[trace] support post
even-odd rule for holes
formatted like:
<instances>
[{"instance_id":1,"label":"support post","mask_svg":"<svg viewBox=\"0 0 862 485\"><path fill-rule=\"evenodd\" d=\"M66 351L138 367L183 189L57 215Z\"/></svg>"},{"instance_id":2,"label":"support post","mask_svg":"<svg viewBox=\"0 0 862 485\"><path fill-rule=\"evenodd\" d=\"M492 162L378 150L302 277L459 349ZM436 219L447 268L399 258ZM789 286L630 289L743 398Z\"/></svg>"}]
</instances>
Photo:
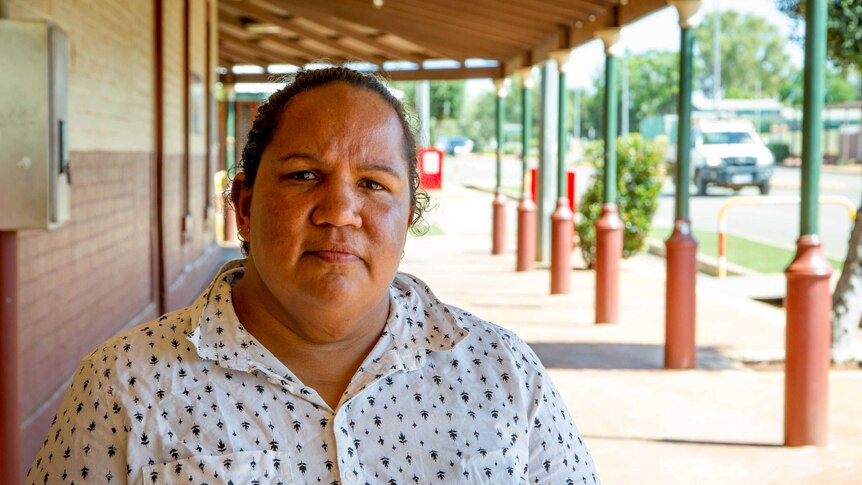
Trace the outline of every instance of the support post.
<instances>
[{"instance_id":1,"label":"support post","mask_svg":"<svg viewBox=\"0 0 862 485\"><path fill-rule=\"evenodd\" d=\"M530 150L532 117L531 90L533 84L532 67L517 70L522 84L522 176L521 195L518 208L517 246L516 271L528 271L533 269L536 256L536 206L532 199L531 189L527 181L529 168L528 163L528 155Z\"/></svg>"},{"instance_id":2,"label":"support post","mask_svg":"<svg viewBox=\"0 0 862 485\"><path fill-rule=\"evenodd\" d=\"M554 63L545 61L538 70L541 74L541 86L540 95L541 105L539 109L539 152L537 176L537 191L536 198L537 204L536 261L547 262L550 256L550 216L554 211L556 199L556 178L557 132L557 98L558 90L556 85L558 78Z\"/></svg>"},{"instance_id":3,"label":"support post","mask_svg":"<svg viewBox=\"0 0 862 485\"><path fill-rule=\"evenodd\" d=\"M700 18L698 13L701 1L672 1L679 14L681 33L678 112L677 161L674 174L676 191L674 230L666 242L666 257L665 342L664 363L665 369L690 369L696 367L696 297L697 253L698 241L694 238L689 217L689 181L690 167L692 71L694 31Z\"/></svg>"},{"instance_id":4,"label":"support post","mask_svg":"<svg viewBox=\"0 0 862 485\"><path fill-rule=\"evenodd\" d=\"M573 214L569 206L567 188L566 165L567 138L566 125L566 77L565 68L571 52L570 50L551 51L551 57L556 61L558 68L558 115L557 138L557 201L556 208L551 217L552 234L551 239L551 261L550 270L552 294L568 294L570 290L571 257L573 236Z\"/></svg>"},{"instance_id":5,"label":"support post","mask_svg":"<svg viewBox=\"0 0 862 485\"><path fill-rule=\"evenodd\" d=\"M619 265L622 254L623 240L623 224L618 214L617 203L617 170L616 141L618 110L616 71L617 55L621 30L617 27L597 31L595 35L604 42L606 57L604 119L604 165L603 182L604 188L602 212L596 224L596 242L595 261L596 283L596 304L595 319L596 323L617 323L619 306Z\"/></svg>"},{"instance_id":6,"label":"support post","mask_svg":"<svg viewBox=\"0 0 862 485\"><path fill-rule=\"evenodd\" d=\"M504 112L504 101L507 94L506 80L502 78L494 80L496 91L495 103L496 107L496 173L495 194L492 206L493 217L492 222L492 254L497 255L504 253L506 248L506 198L502 190L502 154L503 134Z\"/></svg>"},{"instance_id":7,"label":"support post","mask_svg":"<svg viewBox=\"0 0 862 485\"><path fill-rule=\"evenodd\" d=\"M3 394L0 404L0 477L8 479L10 483L20 483L23 479L21 417L21 393L20 358L18 332L18 270L17 233L12 231L0 231L0 352L0 390Z\"/></svg>"},{"instance_id":8,"label":"support post","mask_svg":"<svg viewBox=\"0 0 862 485\"><path fill-rule=\"evenodd\" d=\"M418 142L421 147L429 147L432 143L430 137L430 81L426 80L421 80L416 83L416 105L420 123Z\"/></svg>"},{"instance_id":9,"label":"support post","mask_svg":"<svg viewBox=\"0 0 862 485\"><path fill-rule=\"evenodd\" d=\"M828 381L830 365L831 307L829 280L832 269L824 257L818 233L818 221L819 174L822 157L821 137L824 96L824 61L826 53L826 0L808 0L806 6L806 30L805 45L802 144L800 236L795 257L785 272L787 280L786 307L785 419L784 426L786 446L826 446L828 441Z\"/></svg>"},{"instance_id":10,"label":"support post","mask_svg":"<svg viewBox=\"0 0 862 485\"><path fill-rule=\"evenodd\" d=\"M232 180L236 170L236 104L236 97L235 84L227 84L225 87L227 103L226 123L225 129L226 133L225 147L226 153L226 169L228 176L228 180ZM223 237L226 242L233 242L237 241L237 231L234 208L232 204L226 203L224 206L224 214Z\"/></svg>"}]
</instances>

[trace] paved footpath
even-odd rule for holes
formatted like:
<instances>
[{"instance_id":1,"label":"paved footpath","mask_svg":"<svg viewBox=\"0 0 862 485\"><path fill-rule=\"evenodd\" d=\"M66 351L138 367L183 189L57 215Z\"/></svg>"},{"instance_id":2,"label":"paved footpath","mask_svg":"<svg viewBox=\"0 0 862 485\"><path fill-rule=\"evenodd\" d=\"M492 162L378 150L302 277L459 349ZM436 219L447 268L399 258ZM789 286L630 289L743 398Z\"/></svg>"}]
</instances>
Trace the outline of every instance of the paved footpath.
<instances>
[{"instance_id":1,"label":"paved footpath","mask_svg":"<svg viewBox=\"0 0 862 485\"><path fill-rule=\"evenodd\" d=\"M754 370L741 364L741 359L780 355L784 345L784 311L743 297L707 276L698 277L698 370L663 371L664 307L664 259L643 254L622 263L620 324L594 325L594 273L575 260L571 294L550 296L547 266L526 273L515 273L514 239L515 205L509 205L510 251L501 256L490 256L490 195L449 184L445 190L431 193L438 206L429 217L445 234L410 237L401 269L423 278L441 299L469 310L486 319L512 329L531 344L551 373L589 446L604 484L862 484L862 370L832 370L830 377L830 445L825 448L784 448L783 443L783 370Z\"/></svg>"}]
</instances>

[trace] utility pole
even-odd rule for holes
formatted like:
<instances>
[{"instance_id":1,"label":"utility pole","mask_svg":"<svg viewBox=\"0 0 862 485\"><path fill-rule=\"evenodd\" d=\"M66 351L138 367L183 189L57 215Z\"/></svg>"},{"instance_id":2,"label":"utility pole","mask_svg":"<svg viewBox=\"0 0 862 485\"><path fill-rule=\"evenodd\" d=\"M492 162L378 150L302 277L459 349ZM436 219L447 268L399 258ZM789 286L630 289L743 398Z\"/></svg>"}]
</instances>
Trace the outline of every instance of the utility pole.
<instances>
[{"instance_id":1,"label":"utility pole","mask_svg":"<svg viewBox=\"0 0 862 485\"><path fill-rule=\"evenodd\" d=\"M713 30L713 47L712 51L713 63L713 95L714 109L717 115L719 115L719 103L721 99L721 66L720 43L720 12L716 11L714 13Z\"/></svg>"}]
</instances>

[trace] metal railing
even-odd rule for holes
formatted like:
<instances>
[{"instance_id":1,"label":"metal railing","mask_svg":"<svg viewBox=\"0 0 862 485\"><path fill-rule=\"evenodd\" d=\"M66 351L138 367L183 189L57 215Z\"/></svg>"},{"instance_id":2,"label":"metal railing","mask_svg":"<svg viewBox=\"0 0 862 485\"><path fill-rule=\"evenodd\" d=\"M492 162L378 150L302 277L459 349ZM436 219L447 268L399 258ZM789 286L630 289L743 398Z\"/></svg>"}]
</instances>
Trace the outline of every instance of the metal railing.
<instances>
[{"instance_id":1,"label":"metal railing","mask_svg":"<svg viewBox=\"0 0 862 485\"><path fill-rule=\"evenodd\" d=\"M726 240L727 226L727 213L730 207L739 206L785 205L800 205L800 196L736 196L728 199L722 206L719 213L718 224L718 260L717 277L724 278L727 274ZM856 220L856 207L851 200L843 196L820 196L818 200L820 205L840 205L847 208L851 222Z\"/></svg>"}]
</instances>

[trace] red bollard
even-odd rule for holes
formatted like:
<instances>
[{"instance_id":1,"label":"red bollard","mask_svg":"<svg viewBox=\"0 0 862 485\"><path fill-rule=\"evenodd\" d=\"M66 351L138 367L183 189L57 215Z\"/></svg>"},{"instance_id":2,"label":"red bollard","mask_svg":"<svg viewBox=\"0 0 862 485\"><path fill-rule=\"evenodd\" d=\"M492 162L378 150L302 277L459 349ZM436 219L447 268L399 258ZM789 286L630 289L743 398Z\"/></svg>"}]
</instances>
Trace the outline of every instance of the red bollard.
<instances>
[{"instance_id":1,"label":"red bollard","mask_svg":"<svg viewBox=\"0 0 862 485\"><path fill-rule=\"evenodd\" d=\"M573 234L573 214L569 206L569 200L564 197L558 199L557 206L551 218L551 263L550 267L551 281L551 294L568 294L570 290L571 258Z\"/></svg>"},{"instance_id":2,"label":"red bollard","mask_svg":"<svg viewBox=\"0 0 862 485\"><path fill-rule=\"evenodd\" d=\"M526 196L521 199L518 208L517 249L517 256L516 271L529 271L533 269L536 256L536 206L530 197Z\"/></svg>"},{"instance_id":3,"label":"red bollard","mask_svg":"<svg viewBox=\"0 0 862 485\"><path fill-rule=\"evenodd\" d=\"M664 364L665 369L691 369L696 367L696 285L697 263L696 257L698 244L692 233L689 219L676 219L674 231L666 242L666 330Z\"/></svg>"},{"instance_id":4,"label":"red bollard","mask_svg":"<svg viewBox=\"0 0 862 485\"><path fill-rule=\"evenodd\" d=\"M596 249L595 260L596 282L596 309L595 313L596 323L617 323L619 310L619 263L622 255L623 239L623 224L618 215L616 204L603 204L602 213L596 224Z\"/></svg>"},{"instance_id":5,"label":"red bollard","mask_svg":"<svg viewBox=\"0 0 862 485\"><path fill-rule=\"evenodd\" d=\"M796 257L785 271L787 282L786 301L785 427L785 446L826 446L828 439L828 380L830 367L831 315L831 297L829 285L832 268L823 255L819 237L805 234L798 240Z\"/></svg>"},{"instance_id":6,"label":"red bollard","mask_svg":"<svg viewBox=\"0 0 862 485\"><path fill-rule=\"evenodd\" d=\"M492 255L498 255L505 252L506 240L506 198L500 189L498 189L493 202L492 249Z\"/></svg>"}]
</instances>

